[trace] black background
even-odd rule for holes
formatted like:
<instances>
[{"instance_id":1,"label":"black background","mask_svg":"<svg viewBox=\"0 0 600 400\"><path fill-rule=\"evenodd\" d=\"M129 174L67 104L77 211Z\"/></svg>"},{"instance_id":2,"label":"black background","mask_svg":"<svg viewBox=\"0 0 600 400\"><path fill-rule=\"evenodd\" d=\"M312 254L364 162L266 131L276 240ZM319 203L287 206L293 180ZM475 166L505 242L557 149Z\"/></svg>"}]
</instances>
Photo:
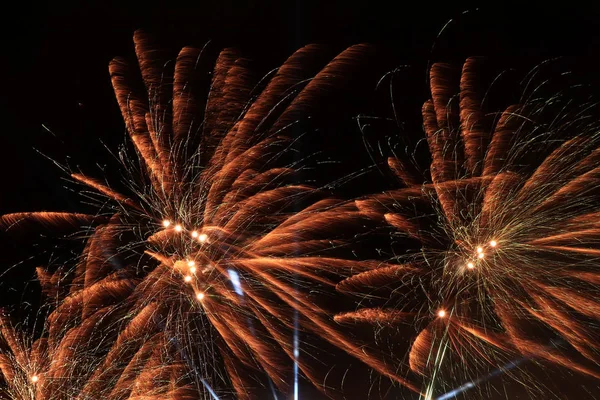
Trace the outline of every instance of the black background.
<instances>
[{"instance_id":1,"label":"black background","mask_svg":"<svg viewBox=\"0 0 600 400\"><path fill-rule=\"evenodd\" d=\"M125 141L124 128L108 77L107 63L116 55L133 56L132 34L135 29L144 28L160 37L167 47L176 49L189 44L202 45L210 39L215 47L235 46L267 67L274 67L295 49L307 43L320 42L340 47L360 42L375 43L388 53L397 65L407 64L422 72L423 79L414 82L415 104L418 108L426 96L425 70L429 61L445 60L459 62L469 55L484 55L505 67L530 68L551 57L564 56L578 80L597 84L600 6L543 3L523 5L495 4L472 6L446 2L439 5L427 2L404 3L397 2L266 2L209 1L196 3L100 2L63 2L20 4L17 9L4 10L2 29L2 62L0 164L1 183L0 214L19 211L50 210L80 211L86 209L73 185L66 183L60 169L38 151L59 162L88 171L98 171L97 166L114 163L102 144L113 150ZM51 256L41 240L25 241L3 235L0 242L0 305L27 311L29 302L36 302L37 285L31 282L36 263L45 261ZM540 375L541 383L559 389L568 398L594 398L599 391L597 382L560 371L549 370ZM520 386L498 381L498 398L529 398ZM340 150L346 153L365 151L340 143ZM21 263L33 255L35 259Z\"/></svg>"}]
</instances>

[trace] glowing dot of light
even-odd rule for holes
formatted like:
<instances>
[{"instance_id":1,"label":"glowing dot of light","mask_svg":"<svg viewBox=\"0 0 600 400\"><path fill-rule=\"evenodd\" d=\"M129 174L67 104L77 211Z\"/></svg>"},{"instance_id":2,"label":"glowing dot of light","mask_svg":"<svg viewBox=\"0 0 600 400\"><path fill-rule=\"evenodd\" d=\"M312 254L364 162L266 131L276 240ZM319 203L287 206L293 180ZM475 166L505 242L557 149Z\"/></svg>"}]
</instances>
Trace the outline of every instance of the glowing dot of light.
<instances>
[{"instance_id":1,"label":"glowing dot of light","mask_svg":"<svg viewBox=\"0 0 600 400\"><path fill-rule=\"evenodd\" d=\"M178 225L175 226L175 230L178 232L181 232L183 228L182 227L182 226L178 224Z\"/></svg>"},{"instance_id":2,"label":"glowing dot of light","mask_svg":"<svg viewBox=\"0 0 600 400\"><path fill-rule=\"evenodd\" d=\"M437 312L438 317L443 318L446 316L446 311L442 309Z\"/></svg>"},{"instance_id":3,"label":"glowing dot of light","mask_svg":"<svg viewBox=\"0 0 600 400\"><path fill-rule=\"evenodd\" d=\"M189 275L186 275L184 278L185 282L190 282L192 279L193 278Z\"/></svg>"},{"instance_id":4,"label":"glowing dot of light","mask_svg":"<svg viewBox=\"0 0 600 400\"><path fill-rule=\"evenodd\" d=\"M197 238L199 234L198 233L197 231L193 231L191 234L191 235L193 238Z\"/></svg>"},{"instance_id":5,"label":"glowing dot of light","mask_svg":"<svg viewBox=\"0 0 600 400\"><path fill-rule=\"evenodd\" d=\"M33 375L31 378L31 381L34 383L38 382L39 378L37 375Z\"/></svg>"},{"instance_id":6,"label":"glowing dot of light","mask_svg":"<svg viewBox=\"0 0 600 400\"><path fill-rule=\"evenodd\" d=\"M477 249L477 253L481 254L483 252L483 248L482 247L478 247Z\"/></svg>"},{"instance_id":7,"label":"glowing dot of light","mask_svg":"<svg viewBox=\"0 0 600 400\"><path fill-rule=\"evenodd\" d=\"M484 257L484 253L479 253L478 256L478 258L483 259Z\"/></svg>"},{"instance_id":8,"label":"glowing dot of light","mask_svg":"<svg viewBox=\"0 0 600 400\"><path fill-rule=\"evenodd\" d=\"M190 271L191 273L195 273L196 271L196 267L192 266L191 268L190 266Z\"/></svg>"},{"instance_id":9,"label":"glowing dot of light","mask_svg":"<svg viewBox=\"0 0 600 400\"><path fill-rule=\"evenodd\" d=\"M163 222L162 223L165 228L169 227L171 223L169 220L163 220Z\"/></svg>"},{"instance_id":10,"label":"glowing dot of light","mask_svg":"<svg viewBox=\"0 0 600 400\"><path fill-rule=\"evenodd\" d=\"M190 267L192 267L196 264L195 263L193 260L189 260L191 261L188 261L187 265Z\"/></svg>"},{"instance_id":11,"label":"glowing dot of light","mask_svg":"<svg viewBox=\"0 0 600 400\"><path fill-rule=\"evenodd\" d=\"M198 238L199 242L204 243L208 239L208 235L203 233L198 236Z\"/></svg>"},{"instance_id":12,"label":"glowing dot of light","mask_svg":"<svg viewBox=\"0 0 600 400\"><path fill-rule=\"evenodd\" d=\"M467 263L467 267L470 269L473 269L474 268L474 264L472 262L468 262L470 263Z\"/></svg>"},{"instance_id":13,"label":"glowing dot of light","mask_svg":"<svg viewBox=\"0 0 600 400\"><path fill-rule=\"evenodd\" d=\"M495 247L497 246L497 242L495 240L491 240L493 241L490 241L490 245L491 247Z\"/></svg>"},{"instance_id":14,"label":"glowing dot of light","mask_svg":"<svg viewBox=\"0 0 600 400\"><path fill-rule=\"evenodd\" d=\"M204 293L200 292L198 292L196 296L198 300L203 300L205 296Z\"/></svg>"}]
</instances>

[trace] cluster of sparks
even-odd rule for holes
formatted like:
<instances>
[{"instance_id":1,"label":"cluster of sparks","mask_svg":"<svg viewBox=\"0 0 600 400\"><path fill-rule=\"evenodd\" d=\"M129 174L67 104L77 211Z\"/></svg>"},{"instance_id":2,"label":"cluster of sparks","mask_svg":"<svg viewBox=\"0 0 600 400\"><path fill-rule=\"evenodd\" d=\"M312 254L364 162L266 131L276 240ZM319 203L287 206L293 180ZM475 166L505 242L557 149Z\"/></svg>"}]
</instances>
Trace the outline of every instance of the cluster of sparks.
<instances>
[{"instance_id":1,"label":"cluster of sparks","mask_svg":"<svg viewBox=\"0 0 600 400\"><path fill-rule=\"evenodd\" d=\"M146 91L139 95L127 64L118 58L110 64L111 79L126 125L141 162L142 180L132 186L130 197L78 172L73 178L107 197L116 205L106 214L90 215L48 212L8 214L0 222L5 228L51 227L93 227L80 262L73 268L37 269L38 278L52 306L42 336L27 340L2 315L0 369L5 383L1 393L15 399L158 398L265 398L267 392L298 393L299 375L333 398L339 393L324 383L330 370L316 367L309 347L301 345L301 337L358 360L368 370L428 399L483 369L489 370L525 355L600 378L597 318L600 314L598 260L600 256L600 151L598 134L588 125L580 134L568 136L577 127L562 124L540 127L531 121L539 110L530 106L511 106L501 113L484 114L481 95L476 89L477 59L468 59L456 83L448 65L438 63L431 68L432 99L423 106L423 123L431 160L424 173L401 156L388 158L389 167L401 182L400 188L344 202L299 181L297 160L285 159L294 150L301 119L326 111L327 97L343 87L370 50L365 46L353 46L331 59L323 49L311 45L297 51L269 79L255 80L246 60L230 49L220 53L211 78L197 78L202 50L184 47L171 70L143 33L135 35L136 52ZM402 253L390 260L354 256L355 239L385 228L402 247ZM527 150L548 140L541 130L567 132L532 169L524 169ZM334 295L338 304L359 306L343 313L326 305ZM204 79L211 82L207 98L194 92ZM536 339L558 336L563 347L545 345ZM364 338L365 326L373 328L372 336ZM387 333L392 339L374 341Z\"/></svg>"},{"instance_id":2,"label":"cluster of sparks","mask_svg":"<svg viewBox=\"0 0 600 400\"><path fill-rule=\"evenodd\" d=\"M187 272L185 268L181 269L183 275L183 280L187 283L195 282L195 277L197 270L197 266L196 261L189 259L182 262L187 266ZM197 241L198 243L203 244L207 242L209 236L205 233L200 233L196 230L192 230L189 234L190 238ZM166 229L172 228L175 232L180 233L184 231L184 228L179 224L172 225L171 221L165 219L162 223L163 227ZM195 289L196 298L200 301L204 299L205 293L199 289ZM201 271L203 274L209 272L212 268L210 264L205 265Z\"/></svg>"}]
</instances>

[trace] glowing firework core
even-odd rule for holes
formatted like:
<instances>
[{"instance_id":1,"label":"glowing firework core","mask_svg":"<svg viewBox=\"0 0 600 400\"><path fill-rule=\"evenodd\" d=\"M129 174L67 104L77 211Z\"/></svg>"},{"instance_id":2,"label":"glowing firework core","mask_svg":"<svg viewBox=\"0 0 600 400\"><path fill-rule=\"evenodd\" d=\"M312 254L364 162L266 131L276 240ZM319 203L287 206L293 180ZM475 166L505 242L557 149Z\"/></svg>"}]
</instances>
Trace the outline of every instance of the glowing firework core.
<instances>
[{"instance_id":1,"label":"glowing firework core","mask_svg":"<svg viewBox=\"0 0 600 400\"><path fill-rule=\"evenodd\" d=\"M443 310L439 310L437 314L439 316L437 317L444 318L446 315L446 311L442 309Z\"/></svg>"}]
</instances>

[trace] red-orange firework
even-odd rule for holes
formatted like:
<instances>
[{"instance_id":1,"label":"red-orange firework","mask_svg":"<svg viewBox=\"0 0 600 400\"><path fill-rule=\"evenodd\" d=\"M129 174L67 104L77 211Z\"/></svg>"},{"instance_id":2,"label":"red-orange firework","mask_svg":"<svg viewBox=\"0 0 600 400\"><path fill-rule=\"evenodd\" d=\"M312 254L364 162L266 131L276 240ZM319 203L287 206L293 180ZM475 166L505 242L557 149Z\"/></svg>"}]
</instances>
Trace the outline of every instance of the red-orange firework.
<instances>
[{"instance_id":1,"label":"red-orange firework","mask_svg":"<svg viewBox=\"0 0 600 400\"><path fill-rule=\"evenodd\" d=\"M270 78L257 81L246 61L233 50L225 50L219 55L211 79L201 73L202 49L183 48L174 64L165 63L161 53L153 49L145 35L137 32L134 43L145 90L135 90L135 76L125 61L116 58L110 65L110 74L120 109L141 163L139 177L127 166L129 194L120 194L99 180L75 172L71 177L108 198L114 206L107 215L95 216L64 213L22 213L2 216L1 224L8 229L32 229L41 224L51 229L97 225L88 240L83 256L73 271L38 269L38 277L53 306L42 338L32 343L20 337L6 320L2 321L3 350L0 365L6 385L3 393L18 399L70 399L229 398L233 390L238 398L258 398L269 386L289 393L293 384L295 362L307 379L320 386L324 378L309 366L311 349L299 348L298 343L305 331L316 333L362 360L371 357L340 334L318 297L345 275L375 267L378 263L336 258L340 245L366 217L352 204L338 207L340 202L301 182L296 172L303 166L295 147L303 131L311 129L306 119L326 111L335 94L349 94L349 78L359 71L370 51L367 46L352 46L332 59L321 47L310 45L295 52ZM204 79L211 82L207 99L198 94ZM373 366L390 376L393 370L380 363Z\"/></svg>"},{"instance_id":2,"label":"red-orange firework","mask_svg":"<svg viewBox=\"0 0 600 400\"><path fill-rule=\"evenodd\" d=\"M480 91L481 70L478 59L467 59L460 74L447 64L434 64L430 72L432 98L422 108L423 124L431 162L424 178L410 154L388 158L389 169L402 181L400 188L360 199L355 202L358 208L394 230L398 251L395 264L356 274L336 285L339 291L359 296L362 305L358 310L337 315L336 320L342 324L371 325L381 334L393 334L394 353L415 381L424 380L424 395L429 398L445 387L472 379L476 371L522 357L553 363L598 378L600 362L598 320L600 314L598 261L600 254L600 132L590 115L590 104L569 113L560 108L567 104L558 95L545 101L533 100L511 106L498 113L486 113L482 105L485 92ZM555 112L549 124L536 123L550 112Z\"/></svg>"}]
</instances>

